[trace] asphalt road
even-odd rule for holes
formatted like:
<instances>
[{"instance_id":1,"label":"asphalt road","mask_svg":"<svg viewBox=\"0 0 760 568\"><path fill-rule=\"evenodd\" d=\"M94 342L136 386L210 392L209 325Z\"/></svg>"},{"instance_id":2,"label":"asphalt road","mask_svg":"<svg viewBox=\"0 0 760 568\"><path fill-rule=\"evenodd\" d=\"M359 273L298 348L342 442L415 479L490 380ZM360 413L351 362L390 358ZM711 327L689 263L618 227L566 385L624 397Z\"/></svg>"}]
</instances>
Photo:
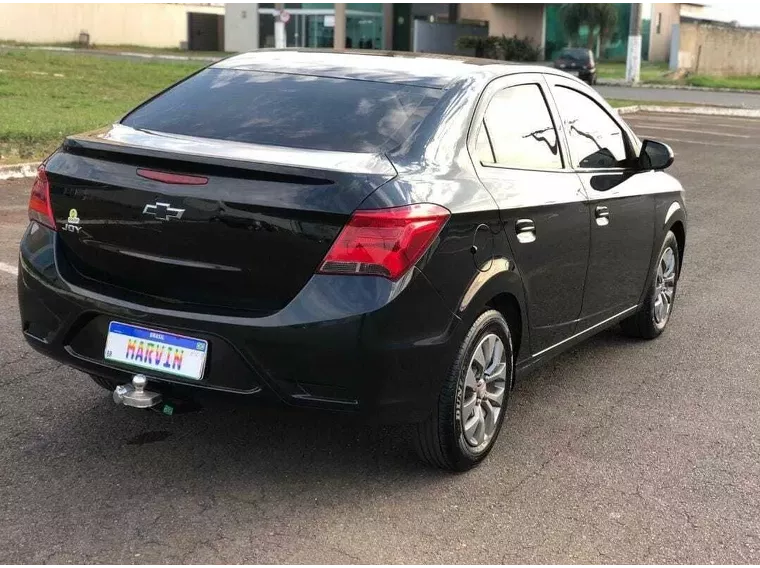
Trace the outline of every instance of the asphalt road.
<instances>
[{"instance_id":1,"label":"asphalt road","mask_svg":"<svg viewBox=\"0 0 760 568\"><path fill-rule=\"evenodd\" d=\"M649 88L643 87L607 86L598 85L594 88L606 98L642 101L650 101L652 105L661 102L677 102L701 105L734 107L754 109L760 108L760 93L749 93L679 89Z\"/></svg>"},{"instance_id":2,"label":"asphalt road","mask_svg":"<svg viewBox=\"0 0 760 568\"><path fill-rule=\"evenodd\" d=\"M80 374L42 358L26 347L19 330L15 279L7 271L15 262L17 242L26 223L24 207L30 181L0 184L0 265L0 553L0 563L340 562L481 563L517 562L728 563L760 562L760 363L756 354L760 340L760 257L757 237L760 122L730 118L638 115L628 119L642 135L672 142L677 156L672 172L687 186L690 230L678 300L667 332L655 342L633 341L610 329L519 382L511 401L505 430L489 459L473 472L454 476L420 466L406 441L395 430L366 428L348 420L275 408L223 409L168 417L113 405L109 395Z\"/></svg>"}]
</instances>

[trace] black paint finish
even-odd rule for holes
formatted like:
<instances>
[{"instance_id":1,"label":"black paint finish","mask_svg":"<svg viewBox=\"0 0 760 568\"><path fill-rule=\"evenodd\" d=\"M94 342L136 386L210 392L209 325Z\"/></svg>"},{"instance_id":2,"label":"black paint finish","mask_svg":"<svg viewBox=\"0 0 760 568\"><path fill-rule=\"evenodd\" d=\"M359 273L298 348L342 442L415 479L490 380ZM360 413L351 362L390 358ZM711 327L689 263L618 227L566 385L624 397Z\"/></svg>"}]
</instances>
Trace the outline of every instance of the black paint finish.
<instances>
[{"instance_id":1,"label":"black paint finish","mask_svg":"<svg viewBox=\"0 0 760 568\"><path fill-rule=\"evenodd\" d=\"M419 420L430 411L457 349L469 326L488 305L504 311L513 328L518 371L526 370L622 318L639 305L666 231L673 229L684 245L686 218L680 183L662 171L642 170L638 158L642 144L614 112L588 87L552 69L435 58L323 53L265 52L230 58L217 65L223 68L389 82L442 89L438 102L403 143L384 153L341 152L264 146L135 130L122 125L70 139L46 162L57 232L31 223L21 243L19 289L22 325L27 339L39 351L87 372L127 382L134 371L102 360L107 323L114 319L206 339L211 347L208 368L201 382L156 375L149 378L156 385L182 385L200 394L210 389L252 395L274 395L291 404L365 412L392 421ZM354 210L392 207L432 202L448 209L452 216L417 265L396 283L377 276L315 275L315 270ZM500 91L521 84L538 85L557 132L553 151L561 153L563 167L546 172L483 161L474 150L490 99ZM622 131L630 161L614 169L573 169L569 139L553 92L560 84L591 98ZM209 183L200 186L166 184L136 175L137 167L207 177ZM183 213L165 221L143 214L145 206L164 203ZM73 208L77 210L79 232L62 230Z\"/></svg>"}]
</instances>

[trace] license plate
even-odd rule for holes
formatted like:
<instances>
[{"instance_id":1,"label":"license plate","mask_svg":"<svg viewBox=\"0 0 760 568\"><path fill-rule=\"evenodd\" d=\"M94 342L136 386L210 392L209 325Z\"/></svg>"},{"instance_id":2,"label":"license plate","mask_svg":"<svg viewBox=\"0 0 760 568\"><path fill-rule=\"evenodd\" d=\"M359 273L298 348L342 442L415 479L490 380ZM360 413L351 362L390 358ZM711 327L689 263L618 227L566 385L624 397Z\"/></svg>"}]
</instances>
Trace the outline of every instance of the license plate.
<instances>
[{"instance_id":1,"label":"license plate","mask_svg":"<svg viewBox=\"0 0 760 568\"><path fill-rule=\"evenodd\" d=\"M580 71L578 70L568 70L567 72L572 75L577 76L579 76Z\"/></svg>"},{"instance_id":2,"label":"license plate","mask_svg":"<svg viewBox=\"0 0 760 568\"><path fill-rule=\"evenodd\" d=\"M203 376L208 348L207 341L126 324L110 321L104 355L105 359L141 368L165 373L189 379L199 379Z\"/></svg>"}]
</instances>

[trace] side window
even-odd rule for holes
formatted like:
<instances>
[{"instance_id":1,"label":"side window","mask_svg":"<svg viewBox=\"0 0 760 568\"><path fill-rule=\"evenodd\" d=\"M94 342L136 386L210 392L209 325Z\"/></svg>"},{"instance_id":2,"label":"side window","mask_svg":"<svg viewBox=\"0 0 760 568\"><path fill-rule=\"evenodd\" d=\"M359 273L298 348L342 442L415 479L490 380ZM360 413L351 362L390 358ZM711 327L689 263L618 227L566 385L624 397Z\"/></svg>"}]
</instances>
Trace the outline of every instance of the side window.
<instances>
[{"instance_id":1,"label":"side window","mask_svg":"<svg viewBox=\"0 0 760 568\"><path fill-rule=\"evenodd\" d=\"M561 169L563 165L559 147L557 134L540 88L535 84L527 84L507 88L499 92L492 98L486 111L484 121L487 129L496 163L508 167L528 169Z\"/></svg>"},{"instance_id":2,"label":"side window","mask_svg":"<svg viewBox=\"0 0 760 568\"><path fill-rule=\"evenodd\" d=\"M624 167L627 158L624 133L611 117L593 100L575 90L555 85L553 93L568 141L573 166L577 168L605 168Z\"/></svg>"}]
</instances>

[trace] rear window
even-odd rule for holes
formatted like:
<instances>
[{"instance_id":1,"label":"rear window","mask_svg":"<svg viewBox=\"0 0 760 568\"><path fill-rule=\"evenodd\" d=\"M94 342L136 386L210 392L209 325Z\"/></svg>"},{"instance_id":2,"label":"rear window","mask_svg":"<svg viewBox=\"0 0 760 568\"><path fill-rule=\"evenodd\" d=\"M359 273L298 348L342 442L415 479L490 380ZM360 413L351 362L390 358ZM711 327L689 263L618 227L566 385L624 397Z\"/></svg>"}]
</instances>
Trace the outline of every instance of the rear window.
<instances>
[{"instance_id":1,"label":"rear window","mask_svg":"<svg viewBox=\"0 0 760 568\"><path fill-rule=\"evenodd\" d=\"M560 51L558 58L564 59L568 59L583 62L590 61L591 52L589 50L581 48L566 48Z\"/></svg>"},{"instance_id":2,"label":"rear window","mask_svg":"<svg viewBox=\"0 0 760 568\"><path fill-rule=\"evenodd\" d=\"M405 141L438 101L441 90L386 83L285 74L211 68L202 71L133 111L121 123L132 128L177 134L258 144L336 151L371 152L390 149Z\"/></svg>"}]
</instances>

